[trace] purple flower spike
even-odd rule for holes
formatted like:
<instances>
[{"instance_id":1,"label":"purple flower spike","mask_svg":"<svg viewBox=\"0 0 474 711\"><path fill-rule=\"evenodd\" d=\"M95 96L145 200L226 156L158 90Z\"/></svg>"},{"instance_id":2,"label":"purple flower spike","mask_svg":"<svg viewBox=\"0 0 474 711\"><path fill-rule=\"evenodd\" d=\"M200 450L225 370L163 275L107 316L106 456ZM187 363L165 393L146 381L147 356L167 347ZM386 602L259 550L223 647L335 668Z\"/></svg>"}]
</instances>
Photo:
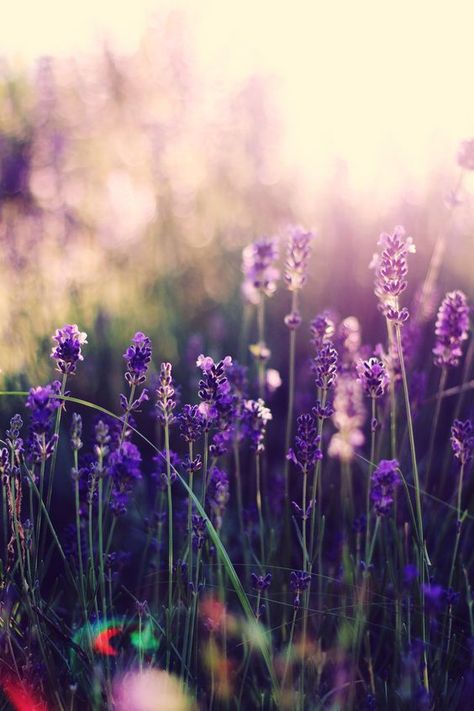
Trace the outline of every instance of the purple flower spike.
<instances>
[{"instance_id":1,"label":"purple flower spike","mask_svg":"<svg viewBox=\"0 0 474 711\"><path fill-rule=\"evenodd\" d=\"M290 586L291 590L295 593L294 604L295 607L299 607L301 600L300 601L301 594L305 592L309 586L311 579L311 575L304 571L292 571L290 577Z\"/></svg>"},{"instance_id":2,"label":"purple flower spike","mask_svg":"<svg viewBox=\"0 0 474 711\"><path fill-rule=\"evenodd\" d=\"M251 577L252 583L252 587L258 592L262 593L269 588L272 580L272 574L268 573L263 575L258 575L252 572Z\"/></svg>"},{"instance_id":3,"label":"purple flower spike","mask_svg":"<svg viewBox=\"0 0 474 711\"><path fill-rule=\"evenodd\" d=\"M298 291L302 289L307 280L308 263L311 251L310 243L313 237L312 233L299 226L289 227L289 238L284 273L284 279L287 286L290 291Z\"/></svg>"},{"instance_id":4,"label":"purple flower spike","mask_svg":"<svg viewBox=\"0 0 474 711\"><path fill-rule=\"evenodd\" d=\"M276 238L263 237L248 246L243 250L243 255L242 270L244 274L244 281L242 287L242 292L247 301L253 304L258 304L263 295L268 296L272 296L276 290L276 283L279 277L279 272L275 265L275 263L278 258L278 248Z\"/></svg>"},{"instance_id":5,"label":"purple flower spike","mask_svg":"<svg viewBox=\"0 0 474 711\"><path fill-rule=\"evenodd\" d=\"M126 350L122 357L127 361L127 370L125 374L125 378L130 386L137 386L141 384L145 381L147 372L152 356L151 339L141 332L137 332L133 338L131 344Z\"/></svg>"},{"instance_id":6,"label":"purple flower spike","mask_svg":"<svg viewBox=\"0 0 474 711\"><path fill-rule=\"evenodd\" d=\"M64 374L74 374L76 371L77 362L84 359L81 350L81 346L87 343L87 334L84 332L80 332L76 324L70 324L56 330L55 334L52 338L56 343L51 352L51 357L56 361L58 371Z\"/></svg>"},{"instance_id":7,"label":"purple flower spike","mask_svg":"<svg viewBox=\"0 0 474 711\"><path fill-rule=\"evenodd\" d=\"M375 269L375 293L379 299L382 312L386 315L390 314L390 318L399 322L407 321L408 315L407 310L398 311L398 297L406 290L408 269L407 258L408 254L416 251L415 246L411 237L406 237L405 229L401 226L396 226L392 234L382 233L378 243L382 250L380 254L375 254L370 266Z\"/></svg>"},{"instance_id":8,"label":"purple flower spike","mask_svg":"<svg viewBox=\"0 0 474 711\"><path fill-rule=\"evenodd\" d=\"M331 341L326 341L321 347L314 358L312 364L312 370L316 375L315 382L318 388L326 390L334 386L337 374L338 354Z\"/></svg>"},{"instance_id":9,"label":"purple flower spike","mask_svg":"<svg viewBox=\"0 0 474 711\"><path fill-rule=\"evenodd\" d=\"M320 439L318 435L314 418L309 414L303 414L297 418L297 432L295 436L294 448L290 449L287 455L287 459L291 461L299 467L303 472L308 470L308 468L314 465L317 460L322 458L322 453L319 447Z\"/></svg>"},{"instance_id":10,"label":"purple flower spike","mask_svg":"<svg viewBox=\"0 0 474 711\"><path fill-rule=\"evenodd\" d=\"M389 380L388 374L384 364L378 357L372 357L367 360L360 360L357 365L357 371L359 379L362 384L365 391L371 398L380 398L384 393Z\"/></svg>"},{"instance_id":11,"label":"purple flower spike","mask_svg":"<svg viewBox=\"0 0 474 711\"><path fill-rule=\"evenodd\" d=\"M172 424L175 419L173 412L176 406L175 393L172 377L172 365L169 363L162 363L161 365L158 386L156 391L157 395L157 404L156 404L159 422L164 426Z\"/></svg>"},{"instance_id":12,"label":"purple flower spike","mask_svg":"<svg viewBox=\"0 0 474 711\"><path fill-rule=\"evenodd\" d=\"M453 367L457 366L462 355L462 342L468 339L469 325L469 309L466 296L462 291L454 291L447 293L438 311L435 329L435 333L437 338L435 347L433 351L435 357L434 361L436 365L442 367L446 366Z\"/></svg>"},{"instance_id":13,"label":"purple flower spike","mask_svg":"<svg viewBox=\"0 0 474 711\"><path fill-rule=\"evenodd\" d=\"M375 470L371 478L372 482L371 498L374 504L375 513L379 516L385 516L390 514L394 500L394 495L396 487L402 482L399 473L399 462L395 459L391 460L381 460L378 466Z\"/></svg>"},{"instance_id":14,"label":"purple flower spike","mask_svg":"<svg viewBox=\"0 0 474 711\"><path fill-rule=\"evenodd\" d=\"M474 436L472 423L469 419L464 421L455 419L451 428L451 443L455 458L459 461L462 466L466 465L472 459L474 448Z\"/></svg>"},{"instance_id":15,"label":"purple flower spike","mask_svg":"<svg viewBox=\"0 0 474 711\"><path fill-rule=\"evenodd\" d=\"M251 449L259 454L265 450L265 438L267 422L272 419L272 415L270 409L266 407L262 398L256 401L247 399L244 403L244 428L250 443Z\"/></svg>"}]
</instances>

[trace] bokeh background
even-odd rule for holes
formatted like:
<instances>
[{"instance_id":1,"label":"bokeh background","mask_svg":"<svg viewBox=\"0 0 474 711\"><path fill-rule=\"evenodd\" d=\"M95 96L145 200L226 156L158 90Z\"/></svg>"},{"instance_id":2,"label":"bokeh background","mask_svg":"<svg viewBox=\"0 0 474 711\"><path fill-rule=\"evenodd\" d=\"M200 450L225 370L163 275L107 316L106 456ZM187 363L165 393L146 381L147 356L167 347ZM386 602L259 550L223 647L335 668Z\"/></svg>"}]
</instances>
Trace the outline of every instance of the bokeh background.
<instances>
[{"instance_id":1,"label":"bokeh background","mask_svg":"<svg viewBox=\"0 0 474 711\"><path fill-rule=\"evenodd\" d=\"M86 362L74 390L110 406L123 379L121 354L136 329L152 335L156 361L171 359L182 379L199 351L237 354L246 314L240 299L241 248L261 234L282 234L287 223L300 222L317 232L303 309L307 321L328 306L362 321L365 339L374 343L383 336L383 323L378 319L368 266L380 232L401 222L414 237L419 252L410 262L410 294L423 282L435 242L441 237L446 241L437 293L460 287L473 297L474 179L464 174L455 211L446 205L461 175L456 158L460 141L474 135L472 8L469 2L300 2L156 2L137 0L132 4L85 1L73 4L50 0L37 3L22 0L3 10L0 32L0 365L4 387L22 387L51 379L52 369L48 356L53 330L69 321L89 333ZM288 294L282 289L273 299L268 340L274 348L285 335L282 317L288 310ZM285 367L283 351L270 365Z\"/></svg>"}]
</instances>

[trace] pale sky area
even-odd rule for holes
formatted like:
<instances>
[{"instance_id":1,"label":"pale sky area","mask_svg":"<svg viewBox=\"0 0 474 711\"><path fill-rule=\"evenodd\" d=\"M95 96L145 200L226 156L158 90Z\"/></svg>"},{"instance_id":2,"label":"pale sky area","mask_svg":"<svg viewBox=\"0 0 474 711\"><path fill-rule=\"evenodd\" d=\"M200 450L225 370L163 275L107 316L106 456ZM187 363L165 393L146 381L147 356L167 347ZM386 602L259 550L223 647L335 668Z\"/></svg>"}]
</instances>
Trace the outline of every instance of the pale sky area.
<instances>
[{"instance_id":1,"label":"pale sky area","mask_svg":"<svg viewBox=\"0 0 474 711\"><path fill-rule=\"evenodd\" d=\"M471 0L389 0L272 1L230 0L135 0L129 4L104 0L18 0L4 5L0 25L0 53L10 61L25 63L43 54L68 56L88 52L105 40L117 51L134 52L146 27L167 8L179 8L188 20L191 49L200 67L217 86L238 81L249 73L260 72L270 76L277 108L282 117L285 162L310 181L322 179L338 157L347 162L351 184L368 191L383 184L388 192L404 181L413 186L422 185L428 169L444 160L454 161L458 143L463 138L474 136L473 46L474 4Z\"/></svg>"}]
</instances>

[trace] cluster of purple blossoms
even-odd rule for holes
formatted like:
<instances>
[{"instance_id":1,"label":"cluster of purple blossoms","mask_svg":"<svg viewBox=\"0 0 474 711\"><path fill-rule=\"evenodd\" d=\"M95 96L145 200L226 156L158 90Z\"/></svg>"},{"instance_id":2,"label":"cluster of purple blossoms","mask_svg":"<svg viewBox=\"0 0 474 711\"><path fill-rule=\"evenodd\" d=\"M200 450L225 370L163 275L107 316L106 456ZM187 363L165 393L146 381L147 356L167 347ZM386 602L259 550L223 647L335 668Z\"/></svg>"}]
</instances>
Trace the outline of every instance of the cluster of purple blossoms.
<instances>
[{"instance_id":1,"label":"cluster of purple blossoms","mask_svg":"<svg viewBox=\"0 0 474 711\"><path fill-rule=\"evenodd\" d=\"M258 304L263 295L268 296L272 296L276 290L276 283L280 275L275 263L278 259L279 255L277 242L275 238L262 237L246 247L243 251L242 258L242 269L244 276L244 280L242 286L242 292L245 299L253 304Z\"/></svg>"},{"instance_id":2,"label":"cluster of purple blossoms","mask_svg":"<svg viewBox=\"0 0 474 711\"><path fill-rule=\"evenodd\" d=\"M267 424L272 418L272 414L269 408L266 407L262 399L255 400L245 400L244 405L243 420L245 433L249 441L251 449L258 454L264 451L265 447L265 437Z\"/></svg>"},{"instance_id":3,"label":"cluster of purple blossoms","mask_svg":"<svg viewBox=\"0 0 474 711\"><path fill-rule=\"evenodd\" d=\"M316 376L315 381L316 386L326 391L333 387L337 376L338 354L331 341L325 341L318 351L312 362L312 369Z\"/></svg>"},{"instance_id":4,"label":"cluster of purple blossoms","mask_svg":"<svg viewBox=\"0 0 474 711\"><path fill-rule=\"evenodd\" d=\"M462 355L462 342L468 339L469 325L469 309L466 296L462 291L455 291L447 293L438 311L435 328L436 340L436 344L433 350L435 364L442 367L448 366L453 367L457 366Z\"/></svg>"},{"instance_id":5,"label":"cluster of purple blossoms","mask_svg":"<svg viewBox=\"0 0 474 711\"><path fill-rule=\"evenodd\" d=\"M334 316L328 311L322 312L324 313L319 314L312 320L310 326L311 342L317 351L322 347L324 343L331 340L335 334L336 330L336 324Z\"/></svg>"},{"instance_id":6,"label":"cluster of purple blossoms","mask_svg":"<svg viewBox=\"0 0 474 711\"><path fill-rule=\"evenodd\" d=\"M43 387L40 386L30 389L26 402L26 406L31 410L30 435L30 453L34 461L39 461L48 459L53 453L58 437L57 435L51 434L54 414L61 406L61 401L54 396L61 394L61 383L57 380Z\"/></svg>"},{"instance_id":7,"label":"cluster of purple blossoms","mask_svg":"<svg viewBox=\"0 0 474 711\"><path fill-rule=\"evenodd\" d=\"M316 424L312 414L301 414L297 419L297 431L294 440L294 447L289 449L287 459L291 461L300 468L302 472L307 472L309 468L315 464L317 460L322 459L322 453L319 447L320 442L320 438L317 434Z\"/></svg>"},{"instance_id":8,"label":"cluster of purple blossoms","mask_svg":"<svg viewBox=\"0 0 474 711\"><path fill-rule=\"evenodd\" d=\"M474 171L474 139L468 139L461 142L458 152L457 160L459 165L464 169L470 171Z\"/></svg>"},{"instance_id":9,"label":"cluster of purple blossoms","mask_svg":"<svg viewBox=\"0 0 474 711\"><path fill-rule=\"evenodd\" d=\"M161 449L153 458L154 469L151 473L151 478L163 492L166 490L168 481L167 474L167 453L166 449ZM180 456L173 450L169 450L170 466L170 480L171 486L177 479L176 471L182 464Z\"/></svg>"},{"instance_id":10,"label":"cluster of purple blossoms","mask_svg":"<svg viewBox=\"0 0 474 711\"><path fill-rule=\"evenodd\" d=\"M463 467L464 466L469 463L473 455L474 447L474 435L472 422L468 419L464 421L457 419L455 419L451 428L451 444L455 457Z\"/></svg>"},{"instance_id":11,"label":"cluster of purple blossoms","mask_svg":"<svg viewBox=\"0 0 474 711\"><path fill-rule=\"evenodd\" d=\"M372 357L367 360L361 360L356 364L358 377L366 393L372 398L378 398L382 397L389 382L389 376L383 361L376 357Z\"/></svg>"},{"instance_id":12,"label":"cluster of purple blossoms","mask_svg":"<svg viewBox=\"0 0 474 711\"><path fill-rule=\"evenodd\" d=\"M74 412L72 416L71 433L70 440L73 451L78 451L82 448L83 444L82 439L82 419L79 413Z\"/></svg>"},{"instance_id":13,"label":"cluster of purple blossoms","mask_svg":"<svg viewBox=\"0 0 474 711\"><path fill-rule=\"evenodd\" d=\"M131 345L128 346L123 356L127 363L127 370L124 377L130 386L137 386L141 384L145 381L147 372L152 356L151 339L141 332L137 332L132 339Z\"/></svg>"},{"instance_id":14,"label":"cluster of purple blossoms","mask_svg":"<svg viewBox=\"0 0 474 711\"><path fill-rule=\"evenodd\" d=\"M112 483L111 500L111 509L114 515L122 515L126 513L127 505L135 483L142 478L140 466L141 464L141 455L136 445L126 440L116 449L109 454L107 465L107 473L110 478Z\"/></svg>"},{"instance_id":15,"label":"cluster of purple blossoms","mask_svg":"<svg viewBox=\"0 0 474 711\"><path fill-rule=\"evenodd\" d=\"M185 404L179 416L179 424L180 434L186 443L194 443L201 437L204 428L205 420L199 409L199 406L195 405Z\"/></svg>"},{"instance_id":16,"label":"cluster of purple blossoms","mask_svg":"<svg viewBox=\"0 0 474 711\"><path fill-rule=\"evenodd\" d=\"M197 514L192 514L192 542L194 550L198 550L202 549L206 539L207 529L206 520Z\"/></svg>"},{"instance_id":17,"label":"cluster of purple blossoms","mask_svg":"<svg viewBox=\"0 0 474 711\"><path fill-rule=\"evenodd\" d=\"M364 406L362 386L359 380L355 379L350 372L343 372L337 379L333 404L333 411L332 420L337 430L331 439L328 448L328 454L332 457L338 457L341 461L350 462L354 458L356 449L364 444L364 435L362 429L365 421L366 413Z\"/></svg>"},{"instance_id":18,"label":"cluster of purple blossoms","mask_svg":"<svg viewBox=\"0 0 474 711\"><path fill-rule=\"evenodd\" d=\"M215 467L213 467L210 472L209 482L207 492L207 500L210 507L213 524L217 530L221 529L224 512L229 499L229 480L226 472Z\"/></svg>"},{"instance_id":19,"label":"cluster of purple blossoms","mask_svg":"<svg viewBox=\"0 0 474 711\"><path fill-rule=\"evenodd\" d=\"M232 401L231 388L226 373L227 368L232 367L232 360L230 356L227 356L216 364L210 356L199 355L196 364L202 371L202 377L199 382L199 386L198 395L201 401L199 408L200 413L202 414L205 422L205 428L209 429L212 422L217 420L221 414L228 411Z\"/></svg>"},{"instance_id":20,"label":"cluster of purple blossoms","mask_svg":"<svg viewBox=\"0 0 474 711\"><path fill-rule=\"evenodd\" d=\"M19 414L15 414L10 421L10 427L6 431L6 440L11 452L17 462L24 449L24 443L22 438L20 435L23 424L23 420Z\"/></svg>"},{"instance_id":21,"label":"cluster of purple blossoms","mask_svg":"<svg viewBox=\"0 0 474 711\"><path fill-rule=\"evenodd\" d=\"M56 362L58 371L64 374L73 374L76 372L77 362L84 359L81 350L81 346L87 343L87 334L84 332L80 332L76 324L69 324L56 330L55 334L52 338L56 343L51 352L51 356Z\"/></svg>"},{"instance_id":22,"label":"cluster of purple blossoms","mask_svg":"<svg viewBox=\"0 0 474 711\"><path fill-rule=\"evenodd\" d=\"M407 286L407 275L408 271L407 258L408 254L416 251L412 238L406 236L405 229L401 226L396 226L392 234L386 233L381 234L378 243L382 250L380 254L375 254L369 267L375 268L375 294L379 298L381 311L391 320L403 323L409 318L408 309L398 309L398 298Z\"/></svg>"},{"instance_id":23,"label":"cluster of purple blossoms","mask_svg":"<svg viewBox=\"0 0 474 711\"><path fill-rule=\"evenodd\" d=\"M294 602L294 607L299 607L301 602L301 596L308 588L310 584L311 580L311 575L304 571L292 571L290 577L290 589L295 593Z\"/></svg>"},{"instance_id":24,"label":"cluster of purple blossoms","mask_svg":"<svg viewBox=\"0 0 474 711\"><path fill-rule=\"evenodd\" d=\"M156 390L157 398L157 402L156 406L158 415L158 419L163 426L167 426L173 423L175 419L173 412L176 406L175 394L175 390L173 386L172 373L172 365L167 362L161 364L158 386Z\"/></svg>"},{"instance_id":25,"label":"cluster of purple blossoms","mask_svg":"<svg viewBox=\"0 0 474 711\"><path fill-rule=\"evenodd\" d=\"M284 273L284 279L287 286L290 291L298 291L302 289L307 280L308 263L311 251L310 243L314 235L300 226L294 226L289 228L289 238Z\"/></svg>"},{"instance_id":26,"label":"cluster of purple blossoms","mask_svg":"<svg viewBox=\"0 0 474 711\"><path fill-rule=\"evenodd\" d=\"M390 514L394 500L395 489L401 482L399 471L399 462L395 459L391 460L381 460L374 472L371 478L372 483L371 498L374 504L375 513L379 516L385 516Z\"/></svg>"},{"instance_id":27,"label":"cluster of purple blossoms","mask_svg":"<svg viewBox=\"0 0 474 711\"><path fill-rule=\"evenodd\" d=\"M272 573L267 573L263 575L258 575L252 572L251 577L252 585L253 589L260 593L264 592L266 590L270 587L272 579Z\"/></svg>"}]
</instances>

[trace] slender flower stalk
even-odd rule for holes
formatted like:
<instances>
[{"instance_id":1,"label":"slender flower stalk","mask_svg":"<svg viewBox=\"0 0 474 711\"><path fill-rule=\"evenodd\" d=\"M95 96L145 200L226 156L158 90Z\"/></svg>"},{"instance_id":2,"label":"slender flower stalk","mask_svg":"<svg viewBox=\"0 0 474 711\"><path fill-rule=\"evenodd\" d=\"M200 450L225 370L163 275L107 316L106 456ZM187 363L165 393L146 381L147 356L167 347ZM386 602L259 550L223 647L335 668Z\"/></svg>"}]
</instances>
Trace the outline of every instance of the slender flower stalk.
<instances>
[{"instance_id":1,"label":"slender flower stalk","mask_svg":"<svg viewBox=\"0 0 474 711\"><path fill-rule=\"evenodd\" d=\"M371 421L370 425L371 435L370 460L369 463L366 502L366 561L368 558L368 549L370 537L370 485L372 473L375 463L375 437L377 428L376 409L376 401L383 396L390 379L384 364L381 360L375 357L372 357L365 361L359 360L357 367L358 376L366 393L371 399Z\"/></svg>"},{"instance_id":2,"label":"slender flower stalk","mask_svg":"<svg viewBox=\"0 0 474 711\"><path fill-rule=\"evenodd\" d=\"M273 295L276 290L276 284L280 276L279 271L275 265L279 255L276 238L262 237L246 247L243 251L242 266L244 277L242 292L246 299L257 306L258 343L250 345L250 350L256 361L258 373L259 393L260 398L264 398L265 374L265 364L271 355L265 341L265 298Z\"/></svg>"},{"instance_id":3,"label":"slender flower stalk","mask_svg":"<svg viewBox=\"0 0 474 711\"><path fill-rule=\"evenodd\" d=\"M170 363L162 363L160 369L159 384L156 392L157 396L157 406L158 418L164 429L166 465L167 501L168 511L168 596L167 625L167 633L170 639L171 631L172 598L173 592L173 562L174 558L173 533L173 508L171 488L171 473L170 442L169 429L175 418L173 413L176 406L175 393L172 378L172 367ZM167 670L169 667L170 659L168 650L167 659Z\"/></svg>"}]
</instances>

